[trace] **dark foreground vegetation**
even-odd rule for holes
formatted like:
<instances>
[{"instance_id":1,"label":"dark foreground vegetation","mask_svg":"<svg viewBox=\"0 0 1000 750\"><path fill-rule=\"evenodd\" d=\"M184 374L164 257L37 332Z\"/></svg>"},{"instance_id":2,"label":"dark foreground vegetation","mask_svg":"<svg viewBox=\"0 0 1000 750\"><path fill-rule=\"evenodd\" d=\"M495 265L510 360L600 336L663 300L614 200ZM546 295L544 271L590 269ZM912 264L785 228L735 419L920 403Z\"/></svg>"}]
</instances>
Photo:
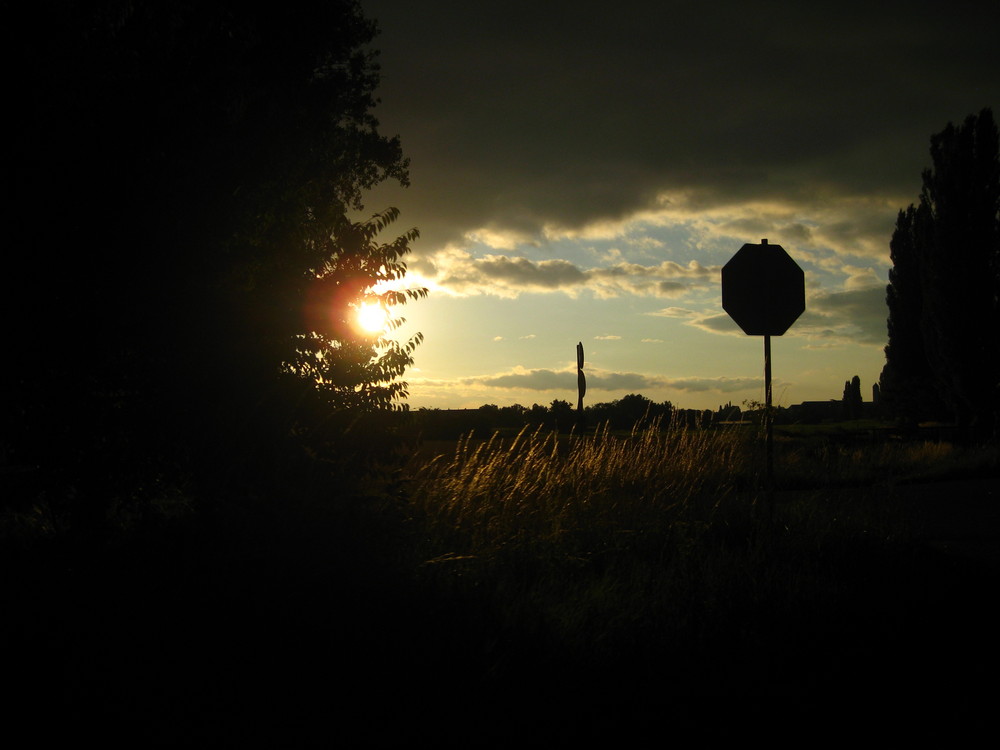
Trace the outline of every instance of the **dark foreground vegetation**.
<instances>
[{"instance_id":1,"label":"dark foreground vegetation","mask_svg":"<svg viewBox=\"0 0 1000 750\"><path fill-rule=\"evenodd\" d=\"M423 296L423 289L375 292L381 282L401 280L414 229L385 244L376 239L399 212L370 213L362 199L377 184L410 180L399 138L378 132L375 25L352 0L317 3L101 1L20 7L24 19L6 25L5 47L14 59L7 151L12 271L4 276L7 329L0 438L0 641L3 645L4 725L11 737L126 738L129 746L294 745L299 738L326 744L395 746L429 737L475 746L634 733L654 723L659 737L689 722L683 697L791 698L951 693L978 686L998 668L992 613L997 569L927 546L906 487L928 475L997 478L996 451L923 444L880 446L848 436L779 436L780 492L764 494L753 428L720 429L704 414L637 432L566 433L569 403L553 401L551 428L409 448L398 426L381 420L408 395L402 376L421 337L401 343L353 328L354 313L366 303L391 308ZM896 404L927 403L907 388L906 354L942 351L891 326ZM934 277L908 288L902 264L895 280L900 324ZM947 257L920 232L907 245L902 220L895 256ZM954 404L992 414L977 370ZM995 374L996 352L970 348L962 359ZM940 366L933 377L951 382L967 371ZM647 409L636 396L616 405ZM996 240L979 232L971 248Z\"/></svg>"},{"instance_id":2,"label":"dark foreground vegetation","mask_svg":"<svg viewBox=\"0 0 1000 750\"><path fill-rule=\"evenodd\" d=\"M363 486L344 487L333 472L289 481L280 497L191 507L182 495L165 497L138 514L123 507L96 536L62 532L59 514L44 502L3 510L4 639L14 664L7 674L18 698L15 716L34 716L40 731L86 726L174 740L312 736L387 744L409 737L477 737L484 744L519 736L621 735L683 713L683 696L717 696L787 700L844 695L928 695L977 685L1000 666L990 613L999 571L982 562L933 551L908 500L911 482L953 476L998 477L997 451L925 443L859 447L815 436L778 439L784 485L770 500L760 489L757 434L654 425L631 436L601 432L583 438L543 431L430 447Z\"/></svg>"}]
</instances>

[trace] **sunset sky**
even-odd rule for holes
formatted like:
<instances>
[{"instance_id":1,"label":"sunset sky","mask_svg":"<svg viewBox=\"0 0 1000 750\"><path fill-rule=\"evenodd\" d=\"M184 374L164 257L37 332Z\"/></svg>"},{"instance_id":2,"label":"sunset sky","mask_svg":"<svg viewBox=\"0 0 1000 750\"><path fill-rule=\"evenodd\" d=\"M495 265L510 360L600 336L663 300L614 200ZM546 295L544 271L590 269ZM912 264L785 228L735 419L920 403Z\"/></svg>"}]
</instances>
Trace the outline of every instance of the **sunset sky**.
<instances>
[{"instance_id":1,"label":"sunset sky","mask_svg":"<svg viewBox=\"0 0 1000 750\"><path fill-rule=\"evenodd\" d=\"M888 245L897 212L918 199L931 134L987 106L1000 108L1000 2L733 3L452 1L362 0L365 13L379 22L382 77L378 115L384 135L399 134L411 165L411 188L385 186L369 194L367 215L394 205L403 212L384 240L417 226L407 282L430 289L430 297L402 309L408 321L398 338L420 330L425 336L408 376L411 409L576 401L576 342L585 345L589 404L638 393L685 408L714 408L728 401L763 400L763 339L744 335L721 308L720 269L744 243L766 239L783 247L805 271L808 309L785 336L773 339L774 400L780 405L841 397L844 381L859 374L866 401L884 363Z\"/></svg>"}]
</instances>

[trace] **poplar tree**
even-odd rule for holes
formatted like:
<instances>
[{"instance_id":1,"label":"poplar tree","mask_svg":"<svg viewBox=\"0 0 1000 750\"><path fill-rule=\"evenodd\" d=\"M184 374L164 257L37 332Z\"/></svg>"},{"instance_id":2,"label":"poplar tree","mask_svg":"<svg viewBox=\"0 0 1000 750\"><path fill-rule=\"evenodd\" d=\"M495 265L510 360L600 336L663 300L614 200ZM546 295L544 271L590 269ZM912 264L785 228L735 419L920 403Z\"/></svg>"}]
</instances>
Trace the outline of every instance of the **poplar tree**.
<instances>
[{"instance_id":1,"label":"poplar tree","mask_svg":"<svg viewBox=\"0 0 1000 750\"><path fill-rule=\"evenodd\" d=\"M893 265L887 292L889 338L881 381L882 404L898 416L925 418L938 416L942 407L958 425L976 427L981 435L991 434L996 420L997 388L1000 377L1000 151L997 127L991 109L985 109L956 126L951 124L930 139L932 167L923 172L923 186L918 204L900 212L890 246Z\"/></svg>"}]
</instances>

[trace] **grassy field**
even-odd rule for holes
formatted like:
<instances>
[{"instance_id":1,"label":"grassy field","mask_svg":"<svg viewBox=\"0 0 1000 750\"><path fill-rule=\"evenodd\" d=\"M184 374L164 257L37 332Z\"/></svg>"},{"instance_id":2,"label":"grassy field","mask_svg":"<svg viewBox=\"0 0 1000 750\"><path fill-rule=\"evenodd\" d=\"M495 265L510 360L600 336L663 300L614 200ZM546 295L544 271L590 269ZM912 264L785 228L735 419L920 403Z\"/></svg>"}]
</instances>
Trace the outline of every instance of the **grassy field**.
<instances>
[{"instance_id":1,"label":"grassy field","mask_svg":"<svg viewBox=\"0 0 1000 750\"><path fill-rule=\"evenodd\" d=\"M753 429L697 430L658 424L627 434L562 435L537 431L426 445L390 478L367 494L339 495L336 485L289 483L284 501L232 504L138 529L83 553L78 542L51 536L6 552L3 581L10 605L3 632L25 662L13 671L35 708L71 721L107 721L172 738L258 736L264 723L282 740L318 722L338 738L363 737L362 745L387 746L412 736L484 738L483 746L524 737L614 736L680 711L689 696L776 697L786 702L816 696L931 693L989 677L999 665L989 595L997 584L997 570L941 554L920 542L900 488L928 478L998 475L997 450L924 443L880 444L780 433L776 442L777 492L763 492L761 436Z\"/></svg>"},{"instance_id":2,"label":"grassy field","mask_svg":"<svg viewBox=\"0 0 1000 750\"><path fill-rule=\"evenodd\" d=\"M997 448L957 448L947 444L844 441L844 428L779 435L776 446L777 493L763 492L761 436L751 428L700 431L654 424L627 437L600 431L587 438L526 431L514 438L459 441L451 451L415 466L410 501L420 533L421 579L433 590L477 611L485 642L483 670L498 684L516 681L528 664L571 692L575 687L631 710L657 696L708 695L809 695L890 685L899 690L935 690L936 680L973 679L986 664L997 665L995 646L974 655L957 653L993 642L983 630L984 592L995 583L995 571L935 556L917 538L901 487L931 478L997 475ZM951 645L939 652L942 637Z\"/></svg>"}]
</instances>

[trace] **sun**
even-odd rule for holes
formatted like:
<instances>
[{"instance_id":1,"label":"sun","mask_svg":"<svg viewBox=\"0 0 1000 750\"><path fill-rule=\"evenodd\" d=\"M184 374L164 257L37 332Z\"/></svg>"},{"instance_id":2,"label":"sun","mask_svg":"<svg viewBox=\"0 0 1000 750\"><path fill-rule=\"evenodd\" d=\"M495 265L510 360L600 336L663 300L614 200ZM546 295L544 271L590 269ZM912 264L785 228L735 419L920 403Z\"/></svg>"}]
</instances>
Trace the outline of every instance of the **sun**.
<instances>
[{"instance_id":1,"label":"sun","mask_svg":"<svg viewBox=\"0 0 1000 750\"><path fill-rule=\"evenodd\" d=\"M357 323L360 328L367 333L372 334L378 334L385 330L387 322L387 314L385 309L381 305L364 303L357 310L356 317Z\"/></svg>"}]
</instances>

